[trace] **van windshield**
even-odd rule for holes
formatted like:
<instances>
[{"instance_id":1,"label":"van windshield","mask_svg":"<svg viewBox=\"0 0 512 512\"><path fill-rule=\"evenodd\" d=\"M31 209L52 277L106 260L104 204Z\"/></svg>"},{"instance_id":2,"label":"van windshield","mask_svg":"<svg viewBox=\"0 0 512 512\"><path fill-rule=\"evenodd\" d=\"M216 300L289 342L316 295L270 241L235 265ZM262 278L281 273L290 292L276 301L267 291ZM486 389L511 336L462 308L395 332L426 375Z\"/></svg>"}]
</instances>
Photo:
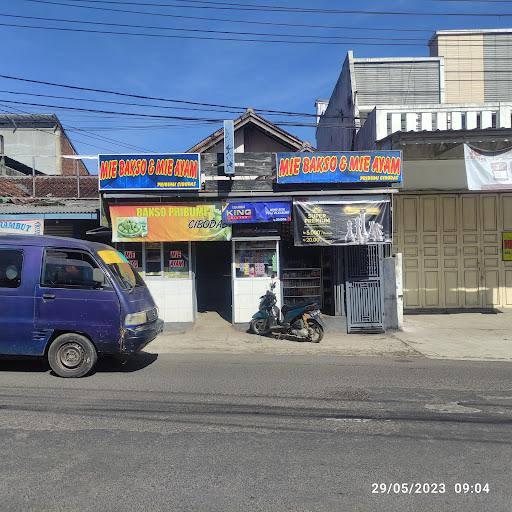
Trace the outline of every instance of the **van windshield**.
<instances>
[{"instance_id":1,"label":"van windshield","mask_svg":"<svg viewBox=\"0 0 512 512\"><path fill-rule=\"evenodd\" d=\"M115 278L122 288L130 290L137 286L145 286L144 282L138 273L129 263L121 253L113 249L109 250L102 250L98 251L98 255L107 266Z\"/></svg>"}]
</instances>

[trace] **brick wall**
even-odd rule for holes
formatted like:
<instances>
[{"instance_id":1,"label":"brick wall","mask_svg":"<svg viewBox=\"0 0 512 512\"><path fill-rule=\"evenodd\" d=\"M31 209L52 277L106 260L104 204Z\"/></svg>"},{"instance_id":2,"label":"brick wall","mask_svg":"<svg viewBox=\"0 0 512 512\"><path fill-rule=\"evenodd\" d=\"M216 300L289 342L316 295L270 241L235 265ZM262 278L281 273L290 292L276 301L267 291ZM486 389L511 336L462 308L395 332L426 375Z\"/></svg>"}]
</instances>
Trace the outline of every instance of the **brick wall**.
<instances>
[{"instance_id":1,"label":"brick wall","mask_svg":"<svg viewBox=\"0 0 512 512\"><path fill-rule=\"evenodd\" d=\"M78 165L78 170L80 175L88 175L89 173L82 161L64 158L62 158L62 175L69 176L76 175L76 170ZM67 137L64 133L61 133L60 141L61 147L61 155L76 155L76 152L70 143Z\"/></svg>"}]
</instances>

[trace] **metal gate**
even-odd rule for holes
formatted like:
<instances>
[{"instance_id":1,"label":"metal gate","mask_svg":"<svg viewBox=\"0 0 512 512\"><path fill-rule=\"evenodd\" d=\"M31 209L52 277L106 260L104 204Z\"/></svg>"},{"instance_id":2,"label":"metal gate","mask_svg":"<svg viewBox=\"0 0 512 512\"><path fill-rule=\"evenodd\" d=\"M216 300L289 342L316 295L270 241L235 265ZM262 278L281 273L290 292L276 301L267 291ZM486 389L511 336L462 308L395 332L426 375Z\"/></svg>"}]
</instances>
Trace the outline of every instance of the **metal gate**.
<instances>
[{"instance_id":1,"label":"metal gate","mask_svg":"<svg viewBox=\"0 0 512 512\"><path fill-rule=\"evenodd\" d=\"M384 247L380 245L365 245L361 246L349 246L345 248L345 269L346 289L347 333L362 332L384 332L383 322L384 310L383 275L383 259Z\"/></svg>"}]
</instances>

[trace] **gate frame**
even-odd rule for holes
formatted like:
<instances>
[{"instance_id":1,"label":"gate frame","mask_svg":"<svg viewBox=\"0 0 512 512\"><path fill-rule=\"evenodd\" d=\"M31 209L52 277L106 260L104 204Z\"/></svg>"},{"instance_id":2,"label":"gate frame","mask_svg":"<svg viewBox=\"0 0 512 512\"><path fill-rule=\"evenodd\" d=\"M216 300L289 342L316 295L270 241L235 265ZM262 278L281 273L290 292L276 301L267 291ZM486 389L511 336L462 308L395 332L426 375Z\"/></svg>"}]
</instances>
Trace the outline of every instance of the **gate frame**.
<instances>
[{"instance_id":1,"label":"gate frame","mask_svg":"<svg viewBox=\"0 0 512 512\"><path fill-rule=\"evenodd\" d=\"M389 249L382 244L367 244L369 245L346 246L344 257L345 283L345 294L347 317L347 333L381 333L385 332L384 323L384 298L383 275L383 267L384 253ZM356 311L364 310L364 305L361 304L361 296L357 297L355 294L355 289L366 290L366 294L362 299L367 300L371 299L370 294L372 289L376 291L378 296L376 301L377 315L372 316L367 320L361 316L357 319L352 318ZM351 262L361 263L356 252L361 252L365 248L368 255L366 259L366 267L360 266L350 266ZM377 252L373 256L377 260L372 263L372 257L371 252ZM350 252L354 253L351 260ZM369 286L370 283L376 283L372 286ZM360 302L359 306L354 302ZM361 287L356 285L361 283ZM359 272L354 273L354 270Z\"/></svg>"}]
</instances>

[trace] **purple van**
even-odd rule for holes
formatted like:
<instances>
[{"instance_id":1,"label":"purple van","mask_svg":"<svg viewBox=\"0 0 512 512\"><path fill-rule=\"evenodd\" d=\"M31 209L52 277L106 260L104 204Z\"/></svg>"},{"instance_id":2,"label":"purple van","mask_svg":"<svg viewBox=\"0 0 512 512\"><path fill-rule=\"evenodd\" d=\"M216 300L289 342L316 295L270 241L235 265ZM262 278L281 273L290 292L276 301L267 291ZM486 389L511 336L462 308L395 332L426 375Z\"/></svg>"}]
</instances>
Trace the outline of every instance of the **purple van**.
<instances>
[{"instance_id":1,"label":"purple van","mask_svg":"<svg viewBox=\"0 0 512 512\"><path fill-rule=\"evenodd\" d=\"M61 377L81 377L87 375L95 366L98 356L106 354L126 355L139 351L157 336L163 330L163 322L158 317L158 310L150 293L143 280L122 255L110 246L76 239L44 236L2 235L0 239L0 355L46 357L53 371Z\"/></svg>"}]
</instances>

